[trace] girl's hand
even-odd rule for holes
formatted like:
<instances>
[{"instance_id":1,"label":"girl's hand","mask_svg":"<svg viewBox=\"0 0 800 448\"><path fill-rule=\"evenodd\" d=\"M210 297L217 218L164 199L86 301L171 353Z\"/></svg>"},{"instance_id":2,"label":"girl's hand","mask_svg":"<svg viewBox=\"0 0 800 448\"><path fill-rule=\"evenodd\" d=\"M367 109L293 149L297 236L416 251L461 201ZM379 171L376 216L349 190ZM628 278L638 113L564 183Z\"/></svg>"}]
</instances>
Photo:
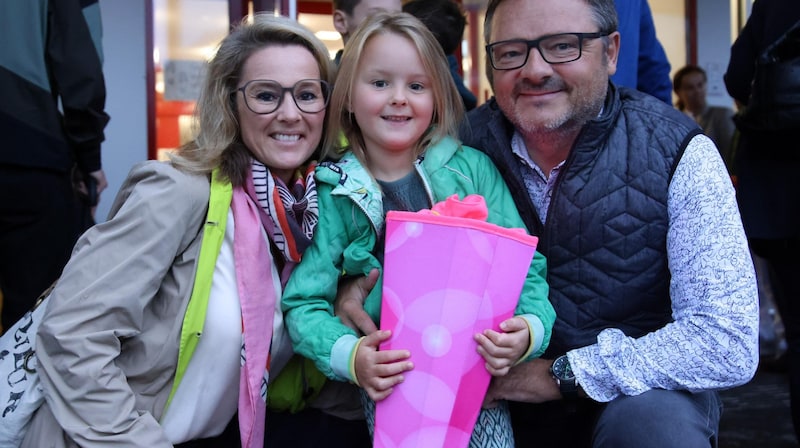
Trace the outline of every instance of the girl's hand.
<instances>
[{"instance_id":1,"label":"girl's hand","mask_svg":"<svg viewBox=\"0 0 800 448\"><path fill-rule=\"evenodd\" d=\"M410 356L409 350L378 350L379 344L391 338L391 332L379 330L370 334L363 339L357 348L355 360L355 371L358 382L362 388L366 390L370 398L376 402L383 400L391 394L394 386L404 381L402 373L413 369L413 363L407 360Z\"/></svg>"},{"instance_id":2,"label":"girl's hand","mask_svg":"<svg viewBox=\"0 0 800 448\"><path fill-rule=\"evenodd\" d=\"M530 335L527 323L523 318L513 317L499 324L503 334L490 329L475 335L474 339L478 344L477 351L486 361L486 368L492 376L505 376L509 370L527 350L530 344Z\"/></svg>"}]
</instances>

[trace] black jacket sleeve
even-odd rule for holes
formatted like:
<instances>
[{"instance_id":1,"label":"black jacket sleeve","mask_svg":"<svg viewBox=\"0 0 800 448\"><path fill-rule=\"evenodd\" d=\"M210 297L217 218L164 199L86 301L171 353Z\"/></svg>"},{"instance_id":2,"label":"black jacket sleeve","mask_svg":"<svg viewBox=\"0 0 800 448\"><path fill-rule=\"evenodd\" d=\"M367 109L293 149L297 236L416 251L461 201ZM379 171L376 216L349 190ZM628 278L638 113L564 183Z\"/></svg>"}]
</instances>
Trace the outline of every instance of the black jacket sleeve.
<instances>
[{"instance_id":1,"label":"black jacket sleeve","mask_svg":"<svg viewBox=\"0 0 800 448\"><path fill-rule=\"evenodd\" d=\"M103 131L110 118L105 112L106 91L101 59L93 41L90 29L83 12L83 8L88 5L97 4L96 0L56 0L48 2L48 35L46 41L49 73L54 93L60 97L63 114L63 125L65 136L80 170L85 173L101 169L100 146L105 137Z\"/></svg>"}]
</instances>

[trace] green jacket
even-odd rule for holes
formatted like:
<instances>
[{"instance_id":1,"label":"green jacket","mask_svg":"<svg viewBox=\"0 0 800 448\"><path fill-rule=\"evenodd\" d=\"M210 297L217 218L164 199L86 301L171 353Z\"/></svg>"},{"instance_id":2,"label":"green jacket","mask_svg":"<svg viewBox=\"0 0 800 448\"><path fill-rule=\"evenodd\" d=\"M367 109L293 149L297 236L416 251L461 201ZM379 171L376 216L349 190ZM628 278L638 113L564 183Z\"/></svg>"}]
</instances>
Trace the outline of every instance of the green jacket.
<instances>
[{"instance_id":1,"label":"green jacket","mask_svg":"<svg viewBox=\"0 0 800 448\"><path fill-rule=\"evenodd\" d=\"M337 163L320 165L316 172L320 218L311 246L307 249L285 288L282 303L286 324L296 352L313 360L322 373L333 379L354 381L349 366L358 340L356 332L342 324L334 315L333 305L341 275L364 276L373 268L382 269L373 253L378 235L385 219L380 190L375 181L352 153L348 153ZM510 228L525 228L505 183L488 157L473 148L462 146L455 140L448 138L429 148L416 163L416 168L422 179L432 203L440 202L455 193L461 198L471 194L483 195L489 208L488 222ZM516 315L524 315L532 330L532 346L526 359L540 356L548 346L555 313L549 301L545 258L537 252L531 265L516 311ZM376 323L380 321L382 275L365 301L365 309Z\"/></svg>"}]
</instances>

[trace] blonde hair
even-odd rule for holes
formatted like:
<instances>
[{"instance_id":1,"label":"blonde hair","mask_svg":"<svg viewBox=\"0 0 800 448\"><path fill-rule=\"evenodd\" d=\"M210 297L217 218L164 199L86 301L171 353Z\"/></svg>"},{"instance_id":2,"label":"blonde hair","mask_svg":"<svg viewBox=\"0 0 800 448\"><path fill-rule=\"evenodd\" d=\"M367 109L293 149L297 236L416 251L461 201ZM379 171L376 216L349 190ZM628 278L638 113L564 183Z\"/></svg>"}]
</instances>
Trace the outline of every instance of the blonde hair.
<instances>
[{"instance_id":1,"label":"blonde hair","mask_svg":"<svg viewBox=\"0 0 800 448\"><path fill-rule=\"evenodd\" d=\"M418 50L424 69L431 80L434 106L431 125L421 138L415 147L415 155L419 155L429 146L448 136L455 137L464 115L464 107L454 82L450 74L446 58L437 40L424 24L410 14L401 12L382 12L369 17L349 40L345 47L332 93L330 104L331 119L324 156L334 158L339 157L344 150L349 149L364 163L366 163L365 143L359 127L351 111L352 95L358 67L366 45L373 36L384 34L393 34L409 39Z\"/></svg>"},{"instance_id":2,"label":"blonde hair","mask_svg":"<svg viewBox=\"0 0 800 448\"><path fill-rule=\"evenodd\" d=\"M221 42L215 55L208 64L206 75L195 112L196 138L180 148L171 158L173 164L184 171L207 174L219 165L223 176L231 181L234 186L242 185L250 165L251 153L242 141L235 93L240 83L243 66L250 56L259 50L271 46L299 45L309 50L319 66L320 78L330 83L333 81L334 72L327 49L321 41L307 28L290 18L266 13L260 13L244 19ZM329 119L327 115L323 125L323 138L311 159L318 159L325 144L325 132Z\"/></svg>"}]
</instances>

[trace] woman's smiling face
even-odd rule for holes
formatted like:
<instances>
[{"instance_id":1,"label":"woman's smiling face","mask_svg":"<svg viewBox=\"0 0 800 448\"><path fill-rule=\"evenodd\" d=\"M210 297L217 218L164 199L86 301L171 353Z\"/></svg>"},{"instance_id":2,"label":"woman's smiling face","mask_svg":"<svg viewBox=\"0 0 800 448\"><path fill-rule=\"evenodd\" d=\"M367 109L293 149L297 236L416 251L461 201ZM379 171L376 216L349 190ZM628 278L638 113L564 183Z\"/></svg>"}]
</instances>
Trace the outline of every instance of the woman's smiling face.
<instances>
[{"instance_id":1,"label":"woman's smiling face","mask_svg":"<svg viewBox=\"0 0 800 448\"><path fill-rule=\"evenodd\" d=\"M291 92L285 92L279 107L273 112L266 114L256 114L249 109L245 101L243 92L237 90L237 106L242 140L255 158L267 166L273 174L278 176L286 182L295 170L310 158L321 141L326 110L316 113L307 113L300 110L293 99ZM269 46L253 53L244 64L241 75L240 87L253 80L274 80L284 88L293 86L299 81L305 79L320 79L320 72L318 64L311 52L303 46L290 44Z\"/></svg>"}]
</instances>

